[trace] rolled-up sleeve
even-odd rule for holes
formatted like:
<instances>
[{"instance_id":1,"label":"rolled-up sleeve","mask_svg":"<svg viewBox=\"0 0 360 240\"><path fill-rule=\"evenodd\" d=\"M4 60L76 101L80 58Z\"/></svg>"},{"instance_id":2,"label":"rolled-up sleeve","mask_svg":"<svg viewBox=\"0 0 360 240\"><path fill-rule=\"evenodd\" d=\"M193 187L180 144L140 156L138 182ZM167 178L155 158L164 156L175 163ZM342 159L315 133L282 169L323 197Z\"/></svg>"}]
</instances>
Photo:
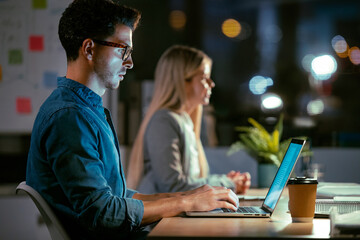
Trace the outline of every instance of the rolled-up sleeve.
<instances>
[{"instance_id":1,"label":"rolled-up sleeve","mask_svg":"<svg viewBox=\"0 0 360 240\"><path fill-rule=\"evenodd\" d=\"M143 217L144 209L143 201L135 199L132 198L135 193L137 193L137 191L131 189L127 189L126 192L126 203L128 215L130 219L131 219L134 226L139 226L141 223Z\"/></svg>"},{"instance_id":2,"label":"rolled-up sleeve","mask_svg":"<svg viewBox=\"0 0 360 240\"><path fill-rule=\"evenodd\" d=\"M144 206L142 201L140 200L127 198L125 199L126 203L126 210L128 219L131 221L131 225L134 226L140 226L143 216L144 210Z\"/></svg>"},{"instance_id":3,"label":"rolled-up sleeve","mask_svg":"<svg viewBox=\"0 0 360 240\"><path fill-rule=\"evenodd\" d=\"M138 191L131 189L127 188L126 195L127 198L132 198L135 193L138 193Z\"/></svg>"}]
</instances>

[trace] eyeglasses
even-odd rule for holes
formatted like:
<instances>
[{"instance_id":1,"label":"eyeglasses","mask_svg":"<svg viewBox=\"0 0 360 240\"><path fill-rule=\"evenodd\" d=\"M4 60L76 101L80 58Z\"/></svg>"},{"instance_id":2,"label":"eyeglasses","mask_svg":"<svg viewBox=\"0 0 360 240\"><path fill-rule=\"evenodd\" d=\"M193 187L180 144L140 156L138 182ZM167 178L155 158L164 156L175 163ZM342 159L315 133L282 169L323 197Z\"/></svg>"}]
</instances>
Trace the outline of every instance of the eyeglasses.
<instances>
[{"instance_id":1,"label":"eyeglasses","mask_svg":"<svg viewBox=\"0 0 360 240\"><path fill-rule=\"evenodd\" d=\"M93 39L94 42L101 45L106 46L114 47L119 48L125 49L124 50L124 52L122 56L122 60L125 61L129 58L132 53L133 49L133 48L127 45L121 43L117 43L105 41Z\"/></svg>"}]
</instances>

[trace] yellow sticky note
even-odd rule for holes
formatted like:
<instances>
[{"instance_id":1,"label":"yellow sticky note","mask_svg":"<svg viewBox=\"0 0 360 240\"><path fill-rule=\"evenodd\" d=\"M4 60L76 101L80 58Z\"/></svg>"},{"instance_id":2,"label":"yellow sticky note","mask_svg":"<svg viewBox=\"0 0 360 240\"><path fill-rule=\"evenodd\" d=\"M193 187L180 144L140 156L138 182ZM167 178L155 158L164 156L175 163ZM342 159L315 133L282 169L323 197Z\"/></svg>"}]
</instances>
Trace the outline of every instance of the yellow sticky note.
<instances>
[{"instance_id":1,"label":"yellow sticky note","mask_svg":"<svg viewBox=\"0 0 360 240\"><path fill-rule=\"evenodd\" d=\"M47 6L47 0L33 0L32 3L33 8L36 9L45 9Z\"/></svg>"}]
</instances>

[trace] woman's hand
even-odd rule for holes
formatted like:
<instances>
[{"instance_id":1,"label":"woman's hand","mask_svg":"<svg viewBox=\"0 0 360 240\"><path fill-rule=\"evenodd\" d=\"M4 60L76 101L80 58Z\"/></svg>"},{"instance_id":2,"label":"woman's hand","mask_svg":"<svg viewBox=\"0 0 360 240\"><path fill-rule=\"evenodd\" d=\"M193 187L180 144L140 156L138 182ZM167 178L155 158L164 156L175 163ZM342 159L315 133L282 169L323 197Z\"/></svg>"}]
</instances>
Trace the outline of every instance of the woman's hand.
<instances>
[{"instance_id":1,"label":"woman's hand","mask_svg":"<svg viewBox=\"0 0 360 240\"><path fill-rule=\"evenodd\" d=\"M232 171L227 174L227 177L232 180L235 185L235 192L238 194L245 194L250 187L251 183L251 177L249 173L247 172L242 173L234 171Z\"/></svg>"}]
</instances>

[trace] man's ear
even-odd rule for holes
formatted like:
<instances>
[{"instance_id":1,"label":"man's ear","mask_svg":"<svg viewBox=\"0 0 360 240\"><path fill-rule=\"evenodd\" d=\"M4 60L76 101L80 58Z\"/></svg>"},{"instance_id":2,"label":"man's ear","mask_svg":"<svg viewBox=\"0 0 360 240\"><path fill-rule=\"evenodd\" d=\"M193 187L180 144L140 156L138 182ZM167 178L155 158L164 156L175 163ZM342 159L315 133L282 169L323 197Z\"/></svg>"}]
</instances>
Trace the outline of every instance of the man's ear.
<instances>
[{"instance_id":1,"label":"man's ear","mask_svg":"<svg viewBox=\"0 0 360 240\"><path fill-rule=\"evenodd\" d=\"M94 49L94 45L95 45L93 41L89 38L84 40L81 48L81 53L86 59L91 60L93 59Z\"/></svg>"}]
</instances>

